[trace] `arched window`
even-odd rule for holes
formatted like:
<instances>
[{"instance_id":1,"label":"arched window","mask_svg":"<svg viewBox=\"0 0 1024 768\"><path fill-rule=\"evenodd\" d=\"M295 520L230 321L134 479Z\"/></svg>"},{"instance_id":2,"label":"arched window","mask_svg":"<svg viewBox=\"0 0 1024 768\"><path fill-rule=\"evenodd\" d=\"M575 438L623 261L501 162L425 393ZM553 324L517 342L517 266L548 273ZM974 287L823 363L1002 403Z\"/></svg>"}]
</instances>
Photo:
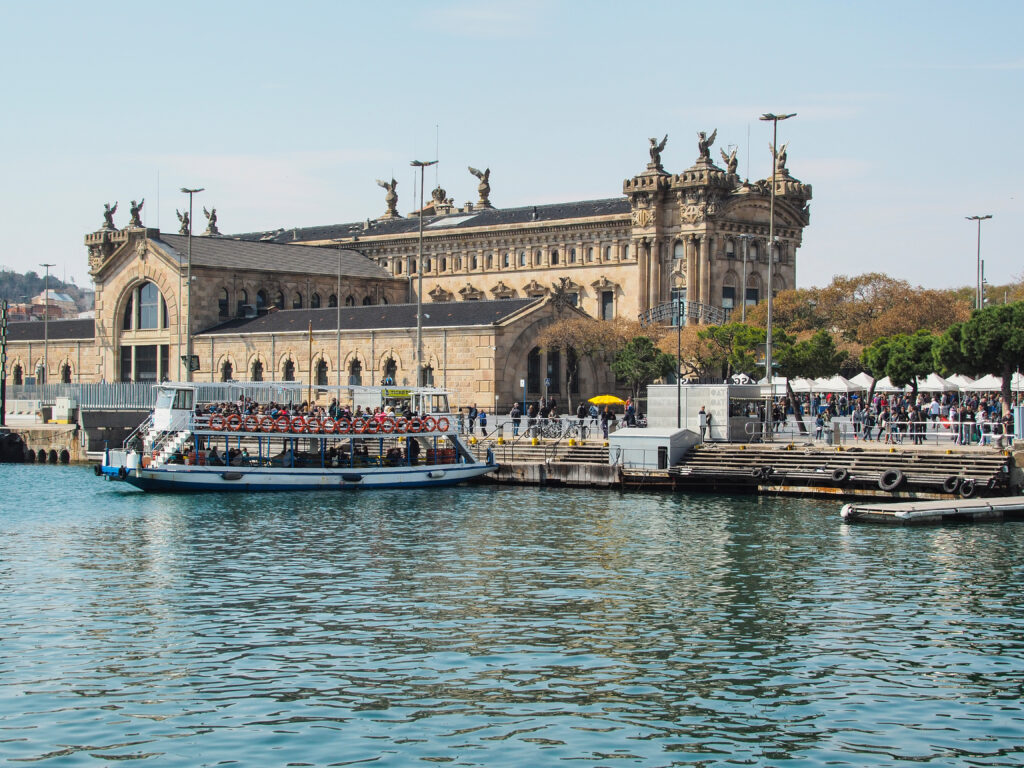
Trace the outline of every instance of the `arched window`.
<instances>
[{"instance_id":1,"label":"arched window","mask_svg":"<svg viewBox=\"0 0 1024 768\"><path fill-rule=\"evenodd\" d=\"M527 263L527 256L525 251L519 251L519 267L525 267Z\"/></svg>"},{"instance_id":2,"label":"arched window","mask_svg":"<svg viewBox=\"0 0 1024 768\"><path fill-rule=\"evenodd\" d=\"M368 306L373 304L373 300L371 296L368 296L364 297L363 302L362 302L364 306Z\"/></svg>"},{"instance_id":3,"label":"arched window","mask_svg":"<svg viewBox=\"0 0 1024 768\"><path fill-rule=\"evenodd\" d=\"M303 298L301 292L296 292L293 297L292 304L292 309L301 309L303 305Z\"/></svg>"},{"instance_id":4,"label":"arched window","mask_svg":"<svg viewBox=\"0 0 1024 768\"><path fill-rule=\"evenodd\" d=\"M275 307L280 310L284 309L285 304L285 300L283 292L279 290L276 294L274 302Z\"/></svg>"},{"instance_id":5,"label":"arched window","mask_svg":"<svg viewBox=\"0 0 1024 768\"><path fill-rule=\"evenodd\" d=\"M493 268L493 254L488 253L486 257L486 268L489 269Z\"/></svg>"},{"instance_id":6,"label":"arched window","mask_svg":"<svg viewBox=\"0 0 1024 768\"><path fill-rule=\"evenodd\" d=\"M604 257L606 261L611 261L612 257L612 249L610 245L605 247Z\"/></svg>"},{"instance_id":7,"label":"arched window","mask_svg":"<svg viewBox=\"0 0 1024 768\"><path fill-rule=\"evenodd\" d=\"M434 386L434 371L432 366L428 364L422 367L422 386L429 387Z\"/></svg>"},{"instance_id":8,"label":"arched window","mask_svg":"<svg viewBox=\"0 0 1024 768\"><path fill-rule=\"evenodd\" d=\"M68 363L61 364L60 373L60 378L62 383L66 384L70 384L72 380L72 374L71 367Z\"/></svg>"},{"instance_id":9,"label":"arched window","mask_svg":"<svg viewBox=\"0 0 1024 768\"><path fill-rule=\"evenodd\" d=\"M541 392L541 351L539 347L534 347L528 355L527 366L527 388L528 392L537 393Z\"/></svg>"},{"instance_id":10,"label":"arched window","mask_svg":"<svg viewBox=\"0 0 1024 768\"><path fill-rule=\"evenodd\" d=\"M122 330L131 330L134 326L133 317L134 319L134 297L130 296L127 302L124 312Z\"/></svg>"},{"instance_id":11,"label":"arched window","mask_svg":"<svg viewBox=\"0 0 1024 768\"><path fill-rule=\"evenodd\" d=\"M747 279L747 285L745 291L745 298L747 306L756 305L760 299L760 280L756 274L750 274Z\"/></svg>"},{"instance_id":12,"label":"arched window","mask_svg":"<svg viewBox=\"0 0 1024 768\"><path fill-rule=\"evenodd\" d=\"M507 269L510 265L509 253L505 252L502 256L502 267Z\"/></svg>"},{"instance_id":13,"label":"arched window","mask_svg":"<svg viewBox=\"0 0 1024 768\"><path fill-rule=\"evenodd\" d=\"M427 257L424 261L424 272L429 273L432 269L432 262L431 258Z\"/></svg>"},{"instance_id":14,"label":"arched window","mask_svg":"<svg viewBox=\"0 0 1024 768\"><path fill-rule=\"evenodd\" d=\"M328 308L336 308L338 305L338 298L336 294L331 294L328 299Z\"/></svg>"},{"instance_id":15,"label":"arched window","mask_svg":"<svg viewBox=\"0 0 1024 768\"><path fill-rule=\"evenodd\" d=\"M478 269L478 255L472 255L470 262L470 270L474 271Z\"/></svg>"},{"instance_id":16,"label":"arched window","mask_svg":"<svg viewBox=\"0 0 1024 768\"><path fill-rule=\"evenodd\" d=\"M21 365L15 365L12 371L12 378L14 386L19 386L23 385L23 370Z\"/></svg>"},{"instance_id":17,"label":"arched window","mask_svg":"<svg viewBox=\"0 0 1024 768\"><path fill-rule=\"evenodd\" d=\"M140 286L138 293L139 300L138 329L156 329L161 327L161 313L160 308L161 296L158 288L152 283L147 282Z\"/></svg>"},{"instance_id":18,"label":"arched window","mask_svg":"<svg viewBox=\"0 0 1024 768\"><path fill-rule=\"evenodd\" d=\"M736 305L736 279L734 275L729 272L723 279L721 302L721 307L729 312L734 309Z\"/></svg>"},{"instance_id":19,"label":"arched window","mask_svg":"<svg viewBox=\"0 0 1024 768\"><path fill-rule=\"evenodd\" d=\"M233 364L229 361L225 360L221 368L221 382L228 382L233 380Z\"/></svg>"},{"instance_id":20,"label":"arched window","mask_svg":"<svg viewBox=\"0 0 1024 768\"><path fill-rule=\"evenodd\" d=\"M345 306L355 306L355 301L354 296L350 295L346 297L345 302Z\"/></svg>"},{"instance_id":21,"label":"arched window","mask_svg":"<svg viewBox=\"0 0 1024 768\"><path fill-rule=\"evenodd\" d=\"M362 367L361 363L358 359L354 359L349 363L348 378L348 385L361 385L362 381Z\"/></svg>"},{"instance_id":22,"label":"arched window","mask_svg":"<svg viewBox=\"0 0 1024 768\"><path fill-rule=\"evenodd\" d=\"M561 354L559 349L552 349L548 351L547 362L547 378L551 381L547 391L550 393L560 393L561 375Z\"/></svg>"},{"instance_id":23,"label":"arched window","mask_svg":"<svg viewBox=\"0 0 1024 768\"><path fill-rule=\"evenodd\" d=\"M282 379L285 381L295 381L295 362L289 358L283 363Z\"/></svg>"},{"instance_id":24,"label":"arched window","mask_svg":"<svg viewBox=\"0 0 1024 768\"><path fill-rule=\"evenodd\" d=\"M757 262L759 259L759 246L757 242L749 242L748 261Z\"/></svg>"},{"instance_id":25,"label":"arched window","mask_svg":"<svg viewBox=\"0 0 1024 768\"><path fill-rule=\"evenodd\" d=\"M736 259L736 248L735 241L730 238L725 241L725 257L728 259Z\"/></svg>"},{"instance_id":26,"label":"arched window","mask_svg":"<svg viewBox=\"0 0 1024 768\"><path fill-rule=\"evenodd\" d=\"M587 262L594 262L594 247L587 247Z\"/></svg>"},{"instance_id":27,"label":"arched window","mask_svg":"<svg viewBox=\"0 0 1024 768\"><path fill-rule=\"evenodd\" d=\"M42 361L40 361L36 370L36 384L47 384L47 372L44 366Z\"/></svg>"},{"instance_id":28,"label":"arched window","mask_svg":"<svg viewBox=\"0 0 1024 768\"><path fill-rule=\"evenodd\" d=\"M539 266L542 262L542 251L538 249L535 251L534 258L533 266Z\"/></svg>"},{"instance_id":29,"label":"arched window","mask_svg":"<svg viewBox=\"0 0 1024 768\"><path fill-rule=\"evenodd\" d=\"M623 260L628 260L630 257L630 247L628 243L623 246Z\"/></svg>"},{"instance_id":30,"label":"arched window","mask_svg":"<svg viewBox=\"0 0 1024 768\"><path fill-rule=\"evenodd\" d=\"M218 297L218 312L220 317L228 317L229 313L229 296L226 288L221 288Z\"/></svg>"},{"instance_id":31,"label":"arched window","mask_svg":"<svg viewBox=\"0 0 1024 768\"><path fill-rule=\"evenodd\" d=\"M267 307L267 295L265 291L261 289L256 293L256 305L257 313L261 314L265 312Z\"/></svg>"},{"instance_id":32,"label":"arched window","mask_svg":"<svg viewBox=\"0 0 1024 768\"><path fill-rule=\"evenodd\" d=\"M319 309L321 306L321 296L317 293L313 293L310 298L310 308L315 309Z\"/></svg>"},{"instance_id":33,"label":"arched window","mask_svg":"<svg viewBox=\"0 0 1024 768\"><path fill-rule=\"evenodd\" d=\"M396 275L402 275L402 263L401 259L395 259L395 266L394 271Z\"/></svg>"},{"instance_id":34,"label":"arched window","mask_svg":"<svg viewBox=\"0 0 1024 768\"><path fill-rule=\"evenodd\" d=\"M237 307L237 311L236 313L238 317L244 317L245 313L245 308L249 302L247 290L243 289L238 292Z\"/></svg>"},{"instance_id":35,"label":"arched window","mask_svg":"<svg viewBox=\"0 0 1024 768\"><path fill-rule=\"evenodd\" d=\"M316 371L316 386L328 386L328 365L325 360L321 359L317 362Z\"/></svg>"},{"instance_id":36,"label":"arched window","mask_svg":"<svg viewBox=\"0 0 1024 768\"><path fill-rule=\"evenodd\" d=\"M263 362L257 359L253 362L251 370L251 380L256 382L263 381Z\"/></svg>"},{"instance_id":37,"label":"arched window","mask_svg":"<svg viewBox=\"0 0 1024 768\"><path fill-rule=\"evenodd\" d=\"M781 250L779 244L775 243L772 247L773 261L775 263L779 263L781 258Z\"/></svg>"},{"instance_id":38,"label":"arched window","mask_svg":"<svg viewBox=\"0 0 1024 768\"><path fill-rule=\"evenodd\" d=\"M439 264L439 268L440 272L447 272L447 258L441 257Z\"/></svg>"},{"instance_id":39,"label":"arched window","mask_svg":"<svg viewBox=\"0 0 1024 768\"><path fill-rule=\"evenodd\" d=\"M394 383L397 370L397 364L393 358L390 357L384 362L383 373L384 384L390 383Z\"/></svg>"},{"instance_id":40,"label":"arched window","mask_svg":"<svg viewBox=\"0 0 1024 768\"><path fill-rule=\"evenodd\" d=\"M557 249L552 250L551 254L550 265L559 265L559 251Z\"/></svg>"},{"instance_id":41,"label":"arched window","mask_svg":"<svg viewBox=\"0 0 1024 768\"><path fill-rule=\"evenodd\" d=\"M685 244L681 241L676 241L673 246L672 259L677 260L685 258Z\"/></svg>"},{"instance_id":42,"label":"arched window","mask_svg":"<svg viewBox=\"0 0 1024 768\"><path fill-rule=\"evenodd\" d=\"M576 263L577 257L577 253L575 248L571 248L569 255L569 263Z\"/></svg>"}]
</instances>

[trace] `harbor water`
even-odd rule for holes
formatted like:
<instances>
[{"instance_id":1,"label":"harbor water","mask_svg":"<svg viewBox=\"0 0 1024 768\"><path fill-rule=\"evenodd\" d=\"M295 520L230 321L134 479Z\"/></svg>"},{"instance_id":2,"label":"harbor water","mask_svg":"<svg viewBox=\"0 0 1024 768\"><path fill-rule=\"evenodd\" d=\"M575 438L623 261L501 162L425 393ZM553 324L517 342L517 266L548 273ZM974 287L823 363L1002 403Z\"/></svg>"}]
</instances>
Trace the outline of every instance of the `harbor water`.
<instances>
[{"instance_id":1,"label":"harbor water","mask_svg":"<svg viewBox=\"0 0 1024 768\"><path fill-rule=\"evenodd\" d=\"M434 490L325 493L150 495L95 478L89 467L0 466L0 764L204 766L224 765L693 766L780 765L837 766L1018 766L1024 763L1024 524L899 528L844 525L836 501L480 486Z\"/></svg>"}]
</instances>

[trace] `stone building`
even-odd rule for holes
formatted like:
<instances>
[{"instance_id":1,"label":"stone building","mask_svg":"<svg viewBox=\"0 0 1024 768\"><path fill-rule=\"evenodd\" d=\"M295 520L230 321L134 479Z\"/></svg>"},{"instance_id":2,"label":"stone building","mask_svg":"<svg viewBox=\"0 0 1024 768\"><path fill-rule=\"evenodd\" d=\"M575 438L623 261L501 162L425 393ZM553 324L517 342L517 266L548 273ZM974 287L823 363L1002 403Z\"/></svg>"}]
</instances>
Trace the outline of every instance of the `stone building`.
<instances>
[{"instance_id":1,"label":"stone building","mask_svg":"<svg viewBox=\"0 0 1024 768\"><path fill-rule=\"evenodd\" d=\"M775 244L768 244L771 180L750 182L737 177L735 152L722 155L725 170L711 162L710 141L701 133L695 164L680 173L667 173L660 160L666 142L651 140L650 161L641 173L622 182L623 196L599 200L500 209L490 201L490 171L469 170L478 180L479 201L457 208L439 187L423 210L423 274L418 273L420 211L400 216L395 182L386 185L385 211L377 220L221 237L213 217L204 235L188 236L143 228L134 205L130 226L116 229L109 206L103 227L84 237L96 293L95 320L51 321L44 349L42 323L11 324L8 381L15 384L47 367L47 381L141 381L185 378L182 362L190 330L199 364L195 380L298 380L322 384L377 383L385 377L407 384L416 382L416 292L423 282L422 361L423 375L454 392L457 403L504 407L513 400L542 395L544 379L563 403L572 388L584 395L615 388L605 361L584 361L577 381L566 381L563 353L535 348L536 332L565 312L581 311L598 318L633 317L679 297L687 300L693 320L727 317L743 301L758 303L768 292L768 257L772 252L774 292L796 285L796 253L809 220L810 187L789 175L784 147L776 164Z\"/></svg>"}]
</instances>

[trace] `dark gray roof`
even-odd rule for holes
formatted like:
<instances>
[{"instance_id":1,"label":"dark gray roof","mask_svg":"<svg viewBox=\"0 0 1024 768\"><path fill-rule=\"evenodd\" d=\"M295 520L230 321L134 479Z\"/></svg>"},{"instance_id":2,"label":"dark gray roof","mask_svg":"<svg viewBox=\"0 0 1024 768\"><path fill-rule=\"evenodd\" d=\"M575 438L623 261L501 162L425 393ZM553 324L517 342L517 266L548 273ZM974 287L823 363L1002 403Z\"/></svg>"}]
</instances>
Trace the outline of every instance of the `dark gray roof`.
<instances>
[{"instance_id":1,"label":"dark gray roof","mask_svg":"<svg viewBox=\"0 0 1024 768\"><path fill-rule=\"evenodd\" d=\"M337 276L339 249L314 248L223 237L192 236L192 265L208 267L281 271ZM341 272L346 276L378 279L393 278L391 274L357 251L341 249ZM187 260L188 236L161 233L159 238L149 241L183 263Z\"/></svg>"},{"instance_id":2,"label":"dark gray roof","mask_svg":"<svg viewBox=\"0 0 1024 768\"><path fill-rule=\"evenodd\" d=\"M95 319L83 319L51 320L47 324L41 321L10 322L8 326L8 339L12 342L44 341L44 326L47 325L46 334L49 340L85 339L93 339L95 332Z\"/></svg>"},{"instance_id":3,"label":"dark gray roof","mask_svg":"<svg viewBox=\"0 0 1024 768\"><path fill-rule=\"evenodd\" d=\"M494 324L534 303L543 302L542 298L517 298L479 301L435 302L423 305L423 327L486 326ZM292 331L307 331L311 322L314 331L332 331L337 329L338 308L280 310L253 318L232 320L204 331L197 335L280 333ZM341 307L341 330L367 330L371 329L416 328L416 304L394 304L350 307Z\"/></svg>"},{"instance_id":4,"label":"dark gray roof","mask_svg":"<svg viewBox=\"0 0 1024 768\"><path fill-rule=\"evenodd\" d=\"M480 209L466 213L454 213L442 216L424 216L425 234L447 230L529 223L543 223L599 216L628 214L631 209L628 199L623 197L607 199L501 209ZM407 218L380 220L371 220L368 228L365 222L275 230L270 232L247 233L235 236L243 240L259 240L264 242L285 243L341 239L359 235L373 236L411 234L418 231L419 219L415 215Z\"/></svg>"}]
</instances>

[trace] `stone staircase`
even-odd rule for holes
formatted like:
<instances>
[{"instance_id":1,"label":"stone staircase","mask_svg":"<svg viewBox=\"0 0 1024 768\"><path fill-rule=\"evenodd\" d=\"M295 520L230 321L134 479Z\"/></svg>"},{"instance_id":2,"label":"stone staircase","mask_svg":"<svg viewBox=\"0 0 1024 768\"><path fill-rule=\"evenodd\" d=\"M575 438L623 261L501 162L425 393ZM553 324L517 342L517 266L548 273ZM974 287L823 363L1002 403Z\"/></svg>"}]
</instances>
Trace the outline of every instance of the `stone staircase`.
<instances>
[{"instance_id":1,"label":"stone staircase","mask_svg":"<svg viewBox=\"0 0 1024 768\"><path fill-rule=\"evenodd\" d=\"M547 462L589 465L607 465L609 460L609 450L601 441L588 440L584 444L570 445L566 439L556 443L552 440L540 440L536 446L525 439L515 444L508 442L500 444L495 440L481 440L471 448L477 457L484 458L489 447L493 452L494 458L500 464L542 464Z\"/></svg>"}]
</instances>

